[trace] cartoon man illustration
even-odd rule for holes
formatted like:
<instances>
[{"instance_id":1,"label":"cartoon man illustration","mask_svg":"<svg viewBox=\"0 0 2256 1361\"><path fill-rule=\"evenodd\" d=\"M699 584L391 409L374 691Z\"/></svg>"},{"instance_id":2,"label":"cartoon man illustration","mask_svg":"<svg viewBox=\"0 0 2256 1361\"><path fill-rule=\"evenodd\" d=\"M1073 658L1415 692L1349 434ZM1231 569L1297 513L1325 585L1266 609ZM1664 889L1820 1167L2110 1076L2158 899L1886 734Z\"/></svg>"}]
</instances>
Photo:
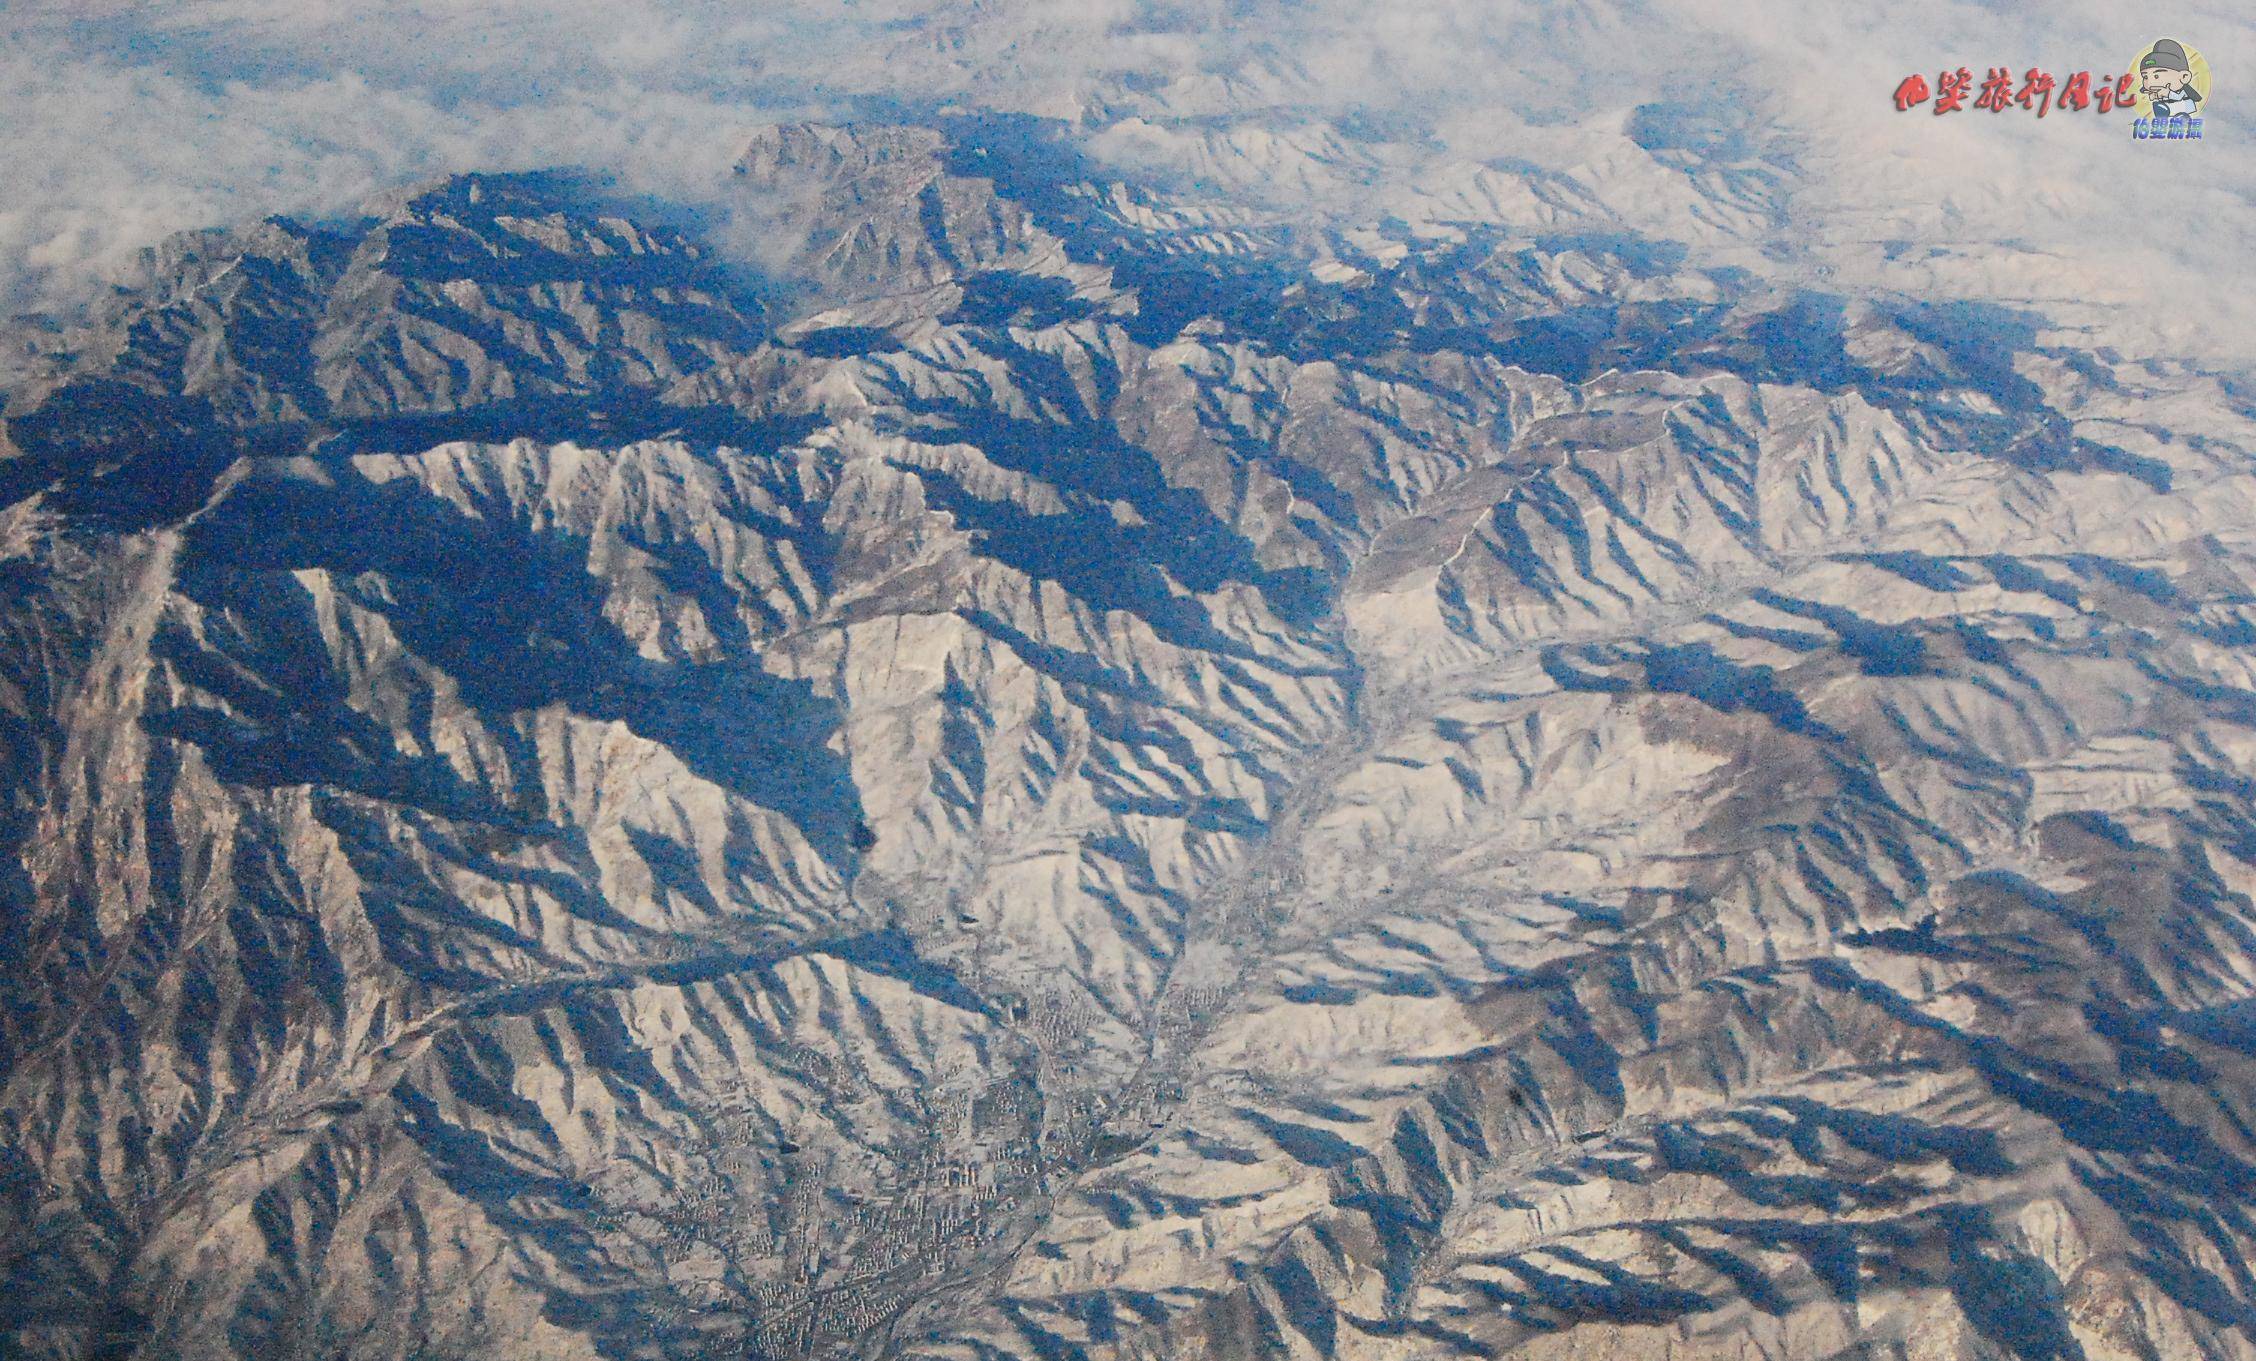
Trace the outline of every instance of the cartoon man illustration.
<instances>
[{"instance_id":1,"label":"cartoon man illustration","mask_svg":"<svg viewBox=\"0 0 2256 1361\"><path fill-rule=\"evenodd\" d=\"M2196 87L2186 51L2179 41L2165 38L2157 41L2140 62L2141 94L2151 102L2153 116L2157 119L2198 113L2201 96Z\"/></svg>"}]
</instances>

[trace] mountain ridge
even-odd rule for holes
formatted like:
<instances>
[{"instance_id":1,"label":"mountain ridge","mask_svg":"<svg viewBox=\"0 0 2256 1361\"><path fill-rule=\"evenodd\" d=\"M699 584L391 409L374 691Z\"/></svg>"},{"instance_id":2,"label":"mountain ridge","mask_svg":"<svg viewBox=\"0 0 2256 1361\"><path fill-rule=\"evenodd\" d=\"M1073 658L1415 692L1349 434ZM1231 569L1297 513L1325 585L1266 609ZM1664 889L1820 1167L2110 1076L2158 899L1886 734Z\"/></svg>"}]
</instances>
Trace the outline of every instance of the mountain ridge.
<instances>
[{"instance_id":1,"label":"mountain ridge","mask_svg":"<svg viewBox=\"0 0 2256 1361\"><path fill-rule=\"evenodd\" d=\"M762 133L736 176L776 236L764 309L682 236L635 225L543 178L470 177L413 191L349 230L278 223L182 241L5 408L0 749L9 752L0 1209L10 1346L26 1355L1087 1356L2249 1356L2247 1010L2250 982L2249 405L2220 377L2057 348L2004 309L1826 297L1635 237L1280 233L1205 216L1178 188L1094 182L1034 124Z\"/></svg>"}]
</instances>

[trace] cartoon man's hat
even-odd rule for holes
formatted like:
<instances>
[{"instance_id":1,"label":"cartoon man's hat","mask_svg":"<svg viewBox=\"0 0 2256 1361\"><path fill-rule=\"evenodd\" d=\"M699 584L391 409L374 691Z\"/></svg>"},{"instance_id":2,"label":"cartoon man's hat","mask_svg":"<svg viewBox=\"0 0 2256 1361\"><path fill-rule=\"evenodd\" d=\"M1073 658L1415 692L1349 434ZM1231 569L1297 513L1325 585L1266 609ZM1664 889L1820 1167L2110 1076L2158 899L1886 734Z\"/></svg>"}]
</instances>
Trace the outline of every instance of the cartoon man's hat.
<instances>
[{"instance_id":1,"label":"cartoon man's hat","mask_svg":"<svg viewBox=\"0 0 2256 1361\"><path fill-rule=\"evenodd\" d=\"M2140 62L2140 69L2158 68L2179 71L2190 71L2190 64L2183 47L2178 41L2166 38L2157 41Z\"/></svg>"}]
</instances>

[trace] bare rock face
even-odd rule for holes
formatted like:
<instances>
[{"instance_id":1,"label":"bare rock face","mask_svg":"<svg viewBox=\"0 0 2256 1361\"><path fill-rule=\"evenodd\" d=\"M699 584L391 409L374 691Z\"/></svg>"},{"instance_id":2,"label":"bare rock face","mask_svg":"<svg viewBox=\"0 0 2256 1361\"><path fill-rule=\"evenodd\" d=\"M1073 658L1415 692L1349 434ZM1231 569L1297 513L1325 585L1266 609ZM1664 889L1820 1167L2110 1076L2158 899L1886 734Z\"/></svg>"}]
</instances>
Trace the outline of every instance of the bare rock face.
<instances>
[{"instance_id":1,"label":"bare rock face","mask_svg":"<svg viewBox=\"0 0 2256 1361\"><path fill-rule=\"evenodd\" d=\"M778 225L772 293L804 304L775 334L692 244L545 180L472 177L405 194L351 225L266 224L173 242L81 332L32 343L0 426L0 1349L12 1356L1186 1358L2169 1358L2256 1356L2256 1109L2256 630L2256 424L2243 391L2212 375L2049 346L2026 317L1782 291L1626 237L1544 241L1474 224L1445 237L1284 239L1158 188L1085 180L1028 125L772 130L741 166Z\"/></svg>"},{"instance_id":2,"label":"bare rock face","mask_svg":"<svg viewBox=\"0 0 2256 1361\"><path fill-rule=\"evenodd\" d=\"M998 195L990 181L948 173L949 141L938 131L922 127L790 125L762 130L735 166L743 198L767 212L769 227L782 243L799 247L786 264L791 273L807 277L829 296L849 301L919 290L977 273L1028 252L1036 232L1021 206Z\"/></svg>"}]
</instances>

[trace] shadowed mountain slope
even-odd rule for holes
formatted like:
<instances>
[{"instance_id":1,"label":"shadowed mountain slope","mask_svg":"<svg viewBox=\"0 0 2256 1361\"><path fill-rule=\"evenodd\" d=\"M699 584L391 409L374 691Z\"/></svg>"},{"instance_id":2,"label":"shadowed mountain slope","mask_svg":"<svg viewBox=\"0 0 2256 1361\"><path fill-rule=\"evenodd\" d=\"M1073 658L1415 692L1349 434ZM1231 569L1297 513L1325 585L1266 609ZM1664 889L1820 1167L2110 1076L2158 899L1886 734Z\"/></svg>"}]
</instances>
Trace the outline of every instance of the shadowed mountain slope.
<instances>
[{"instance_id":1,"label":"shadowed mountain slope","mask_svg":"<svg viewBox=\"0 0 2256 1361\"><path fill-rule=\"evenodd\" d=\"M469 177L397 196L352 224L271 223L174 241L10 394L0 425L0 1349L21 1357L1812 1358L2256 1357L2256 669L2256 420L2219 377L2047 344L2034 317L1783 289L1632 234L1530 232L1472 218L1447 238L1293 232L1171 186L1110 182L1029 121L765 131L738 178L774 238L773 322L692 244L551 177ZM1759 176L1691 181L1718 232L1767 210Z\"/></svg>"}]
</instances>

